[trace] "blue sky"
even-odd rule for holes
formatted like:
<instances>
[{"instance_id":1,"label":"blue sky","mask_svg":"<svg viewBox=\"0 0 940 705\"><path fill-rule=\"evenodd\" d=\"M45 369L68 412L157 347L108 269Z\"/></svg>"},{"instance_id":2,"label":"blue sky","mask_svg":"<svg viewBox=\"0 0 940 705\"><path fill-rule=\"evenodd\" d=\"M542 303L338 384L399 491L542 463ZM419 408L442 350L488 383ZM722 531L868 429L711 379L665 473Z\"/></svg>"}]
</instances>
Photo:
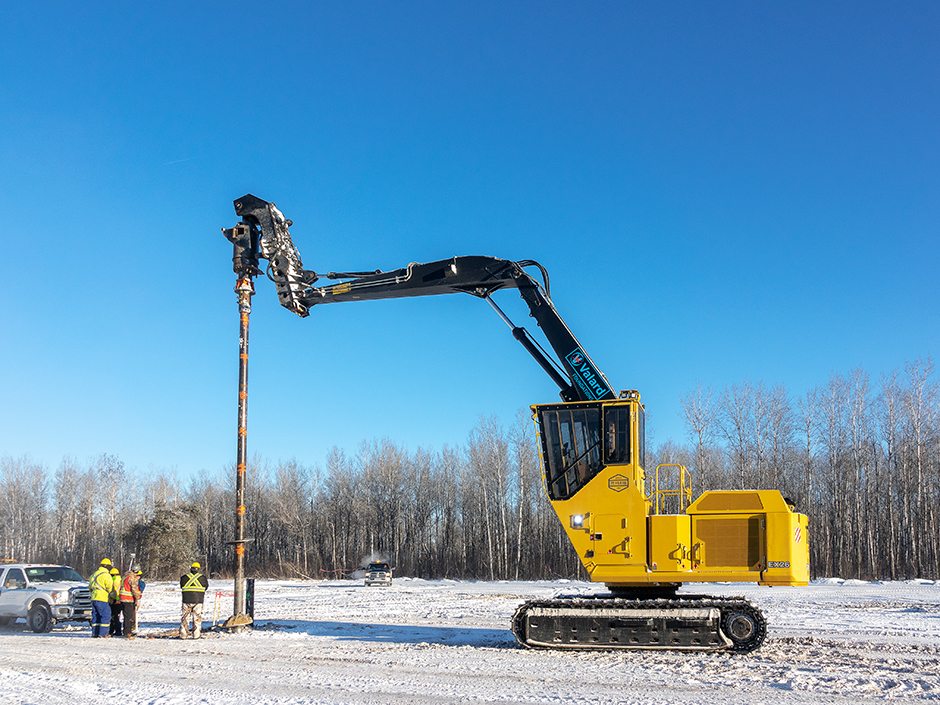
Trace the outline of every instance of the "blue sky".
<instances>
[{"instance_id":1,"label":"blue sky","mask_svg":"<svg viewBox=\"0 0 940 705\"><path fill-rule=\"evenodd\" d=\"M859 365L876 377L938 350L940 174L940 5L934 2L652 3L607 2L417 3L65 3L4 3L5 32L0 48L0 225L5 254L0 288L0 456L29 456L54 468L65 454L81 460L109 452L137 470L213 471L235 462L238 318L229 244L219 232L237 221L231 201L248 192L276 203L289 219L306 267L318 271L386 269L468 253L540 261L550 271L554 304L615 388L638 388L646 403L654 442L685 439L678 398L700 384L717 388L745 380L785 384L795 396ZM484 302L461 296L320 306L304 321L278 306L272 283L260 279L251 319L249 453L320 464L333 444L353 452L359 441L387 436L413 449L461 444L482 414L511 422L518 408L557 400L556 389ZM515 323L526 323L528 310L513 292L496 296Z\"/></svg>"}]
</instances>

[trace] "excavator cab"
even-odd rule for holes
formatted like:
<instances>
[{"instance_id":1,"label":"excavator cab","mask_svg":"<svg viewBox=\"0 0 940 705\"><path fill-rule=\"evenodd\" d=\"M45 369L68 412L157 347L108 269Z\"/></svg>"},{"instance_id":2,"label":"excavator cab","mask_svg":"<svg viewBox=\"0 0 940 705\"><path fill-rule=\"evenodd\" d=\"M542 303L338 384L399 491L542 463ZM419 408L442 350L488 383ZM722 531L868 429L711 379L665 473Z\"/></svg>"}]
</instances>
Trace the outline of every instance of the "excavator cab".
<instances>
[{"instance_id":1,"label":"excavator cab","mask_svg":"<svg viewBox=\"0 0 940 705\"><path fill-rule=\"evenodd\" d=\"M539 446L546 492L585 567L594 579L606 581L607 566L615 568L617 581L624 577L623 570L645 576L646 558L646 517L649 513L649 502L644 489L645 439L645 412L637 392L629 391L610 401L565 403L533 406L538 430Z\"/></svg>"},{"instance_id":2,"label":"excavator cab","mask_svg":"<svg viewBox=\"0 0 940 705\"><path fill-rule=\"evenodd\" d=\"M613 400L598 402L576 402L533 406L546 493L592 580L605 583L613 590L637 590L645 586L678 585L685 582L728 581L754 582L767 585L806 585L808 581L808 517L795 511L777 490L710 491L691 502L691 481L687 469L678 465L661 465L648 477L645 468L645 412L638 392L630 389ZM665 489L664 475L668 471L677 476L672 489Z\"/></svg>"},{"instance_id":3,"label":"excavator cab","mask_svg":"<svg viewBox=\"0 0 940 705\"><path fill-rule=\"evenodd\" d=\"M538 424L547 493L552 501L570 499L604 469L613 466L628 466L635 454L640 468L645 465L644 421L645 411L636 396L634 401L618 401L614 403L589 402L540 405L534 407Z\"/></svg>"}]
</instances>

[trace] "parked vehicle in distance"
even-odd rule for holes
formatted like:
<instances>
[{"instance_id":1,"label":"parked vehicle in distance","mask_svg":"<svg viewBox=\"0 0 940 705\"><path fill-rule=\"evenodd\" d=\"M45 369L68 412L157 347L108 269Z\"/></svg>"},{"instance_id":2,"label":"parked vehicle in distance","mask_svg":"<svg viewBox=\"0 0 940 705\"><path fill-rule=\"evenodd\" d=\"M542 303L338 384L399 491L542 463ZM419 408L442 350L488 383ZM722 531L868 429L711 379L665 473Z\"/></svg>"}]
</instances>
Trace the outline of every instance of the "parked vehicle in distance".
<instances>
[{"instance_id":1,"label":"parked vehicle in distance","mask_svg":"<svg viewBox=\"0 0 940 705\"><path fill-rule=\"evenodd\" d=\"M37 633L49 632L55 623L62 621L91 621L92 606L87 580L70 567L61 565L24 563L5 560L0 562L0 626L6 626L21 618L25 620L28 627Z\"/></svg>"},{"instance_id":2,"label":"parked vehicle in distance","mask_svg":"<svg viewBox=\"0 0 940 705\"><path fill-rule=\"evenodd\" d=\"M392 583L392 572L388 564L384 562L375 562L369 564L366 574L364 584L366 586L379 585L390 586Z\"/></svg>"}]
</instances>

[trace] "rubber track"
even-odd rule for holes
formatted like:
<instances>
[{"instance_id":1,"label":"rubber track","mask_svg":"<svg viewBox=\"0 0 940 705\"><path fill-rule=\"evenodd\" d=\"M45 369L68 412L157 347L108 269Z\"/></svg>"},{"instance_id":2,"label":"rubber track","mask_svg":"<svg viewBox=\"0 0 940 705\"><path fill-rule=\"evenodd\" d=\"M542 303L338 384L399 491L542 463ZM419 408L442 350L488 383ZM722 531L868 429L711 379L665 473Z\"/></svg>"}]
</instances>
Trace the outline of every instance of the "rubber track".
<instances>
[{"instance_id":1,"label":"rubber track","mask_svg":"<svg viewBox=\"0 0 940 705\"><path fill-rule=\"evenodd\" d=\"M754 605L743 597L713 598L707 596L689 595L671 599L661 599L639 600L601 596L560 597L550 600L539 600L526 602L519 606L512 619L512 631L518 643L525 648L552 648L547 646L526 644L523 638L525 613L532 607L595 609L622 609L626 611L637 609L656 609L666 611L688 607L717 608L721 611L721 632L732 641L732 646L712 650L727 650L737 653L748 653L755 650L761 646L766 636L766 620L762 612ZM757 634L744 644L736 643L724 629L725 617L730 613L745 613L753 619L757 628ZM608 647L612 650L619 650L635 648L628 645ZM669 650L668 646L651 648L647 647L643 650Z\"/></svg>"}]
</instances>

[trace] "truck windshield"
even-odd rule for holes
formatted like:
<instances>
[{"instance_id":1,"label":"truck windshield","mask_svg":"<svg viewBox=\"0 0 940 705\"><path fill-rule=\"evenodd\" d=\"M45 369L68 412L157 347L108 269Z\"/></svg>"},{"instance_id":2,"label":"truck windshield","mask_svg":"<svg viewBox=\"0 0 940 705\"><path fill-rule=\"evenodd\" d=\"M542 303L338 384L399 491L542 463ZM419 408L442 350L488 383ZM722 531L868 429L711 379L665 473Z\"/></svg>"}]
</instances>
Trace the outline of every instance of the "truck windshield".
<instances>
[{"instance_id":1,"label":"truck windshield","mask_svg":"<svg viewBox=\"0 0 940 705\"><path fill-rule=\"evenodd\" d=\"M60 566L43 566L41 567L30 567L26 568L26 573L30 582L36 583L59 582L86 582L83 577L70 567Z\"/></svg>"}]
</instances>

